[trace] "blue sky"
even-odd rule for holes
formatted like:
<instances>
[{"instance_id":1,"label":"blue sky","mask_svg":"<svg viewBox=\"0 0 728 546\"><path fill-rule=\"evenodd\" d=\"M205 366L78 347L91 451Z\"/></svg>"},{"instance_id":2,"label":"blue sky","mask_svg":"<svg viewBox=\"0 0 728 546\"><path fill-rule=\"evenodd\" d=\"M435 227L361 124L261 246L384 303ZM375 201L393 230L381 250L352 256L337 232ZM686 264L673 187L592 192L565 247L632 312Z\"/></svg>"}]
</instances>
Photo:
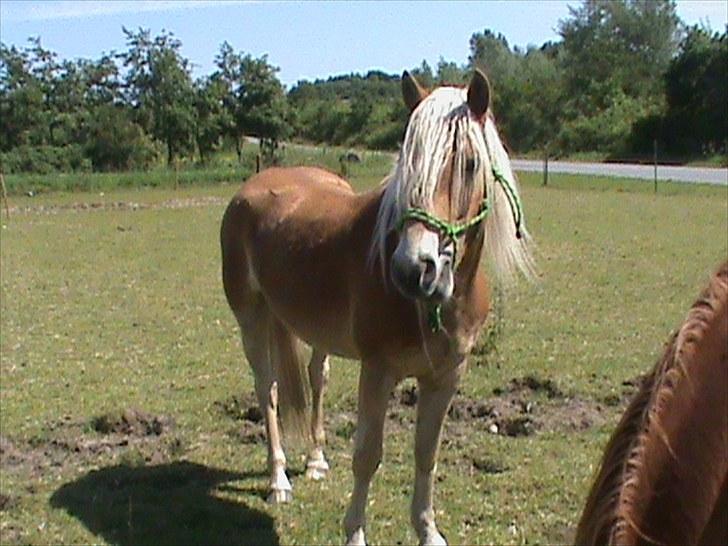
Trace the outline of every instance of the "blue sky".
<instances>
[{"instance_id":1,"label":"blue sky","mask_svg":"<svg viewBox=\"0 0 728 546\"><path fill-rule=\"evenodd\" d=\"M0 4L0 40L9 45L25 45L28 36L40 35L44 45L64 58L96 58L104 51L123 50L125 46L121 25L131 28L146 27L156 33L164 29L172 31L183 43L183 54L194 63L196 75L212 72L214 55L225 39L236 49L258 56L268 54L270 62L280 67L280 79L289 86L299 80L373 69L396 73L418 65L424 58L434 67L440 57L462 64L467 60L470 35L487 27L505 35L509 42L523 47L558 39L558 21L569 16L568 5L578 5L578 0L516 1L396 2L392 1L346 2L287 2L219 0L190 1L146 0L120 1L58 1L2 0ZM714 30L722 30L728 21L728 4L724 1L680 0L677 5L678 14L687 24L708 23Z\"/></svg>"}]
</instances>

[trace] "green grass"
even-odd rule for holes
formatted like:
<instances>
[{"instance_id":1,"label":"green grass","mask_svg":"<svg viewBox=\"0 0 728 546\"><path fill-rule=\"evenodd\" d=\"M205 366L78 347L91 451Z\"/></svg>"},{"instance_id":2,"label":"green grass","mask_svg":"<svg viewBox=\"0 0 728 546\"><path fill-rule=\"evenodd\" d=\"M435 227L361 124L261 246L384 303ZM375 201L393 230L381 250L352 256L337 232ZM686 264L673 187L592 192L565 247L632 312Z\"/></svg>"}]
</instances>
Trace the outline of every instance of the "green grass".
<instances>
[{"instance_id":1,"label":"green grass","mask_svg":"<svg viewBox=\"0 0 728 546\"><path fill-rule=\"evenodd\" d=\"M68 173L44 175L24 174L12 174L6 176L8 195L31 194L40 194L54 192L110 191L129 188L170 188L176 185L183 187L193 185L203 185L221 182L231 182L243 180L252 173L250 165L238 165L231 163L230 165L193 169L195 168L181 170L176 174L174 170L162 168L141 172L136 171L103 173Z\"/></svg>"},{"instance_id":2,"label":"green grass","mask_svg":"<svg viewBox=\"0 0 728 546\"><path fill-rule=\"evenodd\" d=\"M38 464L0 464L0 492L10 498L0 513L0 543L219 544L334 544L342 542L341 523L351 485L351 413L355 406L357 363L335 359L326 404L331 476L322 483L308 483L303 477L302 450L289 451L296 499L289 507L271 507L265 504L265 447L240 438L241 423L221 412L219 403L252 393L252 377L242 355L236 324L225 303L220 280L218 231L225 200L235 192L234 184L167 189L115 190L12 198L15 212L8 221L3 212L0 251L0 432L38 460ZM650 183L554 175L546 189L537 174L522 176L527 222L537 243L540 280L507 293L496 354L470 366L459 397L486 400L514 379L530 375L551 380L567 395L597 403L622 394L623 382L647 370L657 358L671 329L678 325L714 267L728 255L727 189L663 183L655 196ZM480 423L447 423L435 498L439 525L452 543L552 543L563 538L563 529L575 523L601 450L619 412L612 407L605 424L581 430L556 430L518 438L488 434ZM408 512L413 467L412 408L401 408L406 425L388 419L384 460L371 491L369 540L376 544L413 543ZM129 408L172 417L177 425L157 439L139 439L109 451L64 450L58 444L105 440L91 425L95 417ZM377 156L351 168L353 184L360 189L377 183L388 169L386 158ZM85 202L160 204L179 199L200 201L200 206L82 211L68 205ZM483 473L472 461L486 460L503 471ZM336 151L321 155L337 166Z\"/></svg>"},{"instance_id":3,"label":"green grass","mask_svg":"<svg viewBox=\"0 0 728 546\"><path fill-rule=\"evenodd\" d=\"M249 177L256 170L256 157L260 149L254 144L247 144L243 149L242 161L238 163L237 156L230 152L221 153L207 166L183 163L177 172L173 169L160 166L147 171L113 172L105 173L89 172L50 174L9 174L5 176L7 191L10 196L31 194L35 195L59 192L105 192L133 188L168 188L198 186L207 186L223 182L237 183ZM341 172L340 156L348 149L339 147L317 148L289 143L279 151L280 165L316 165L323 166L335 172ZM348 163L346 167L348 176L379 171L391 163L391 154L385 152L367 151L358 151L361 163Z\"/></svg>"}]
</instances>

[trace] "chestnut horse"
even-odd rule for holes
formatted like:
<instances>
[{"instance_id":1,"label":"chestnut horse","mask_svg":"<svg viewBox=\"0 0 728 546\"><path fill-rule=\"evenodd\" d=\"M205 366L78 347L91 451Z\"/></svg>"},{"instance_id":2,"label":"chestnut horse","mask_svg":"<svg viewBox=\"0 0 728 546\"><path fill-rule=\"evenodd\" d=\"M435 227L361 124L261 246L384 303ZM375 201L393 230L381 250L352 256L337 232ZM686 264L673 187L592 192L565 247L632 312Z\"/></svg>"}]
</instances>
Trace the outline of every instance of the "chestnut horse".
<instances>
[{"instance_id":1,"label":"chestnut horse","mask_svg":"<svg viewBox=\"0 0 728 546\"><path fill-rule=\"evenodd\" d=\"M406 71L402 77L402 90L410 116L401 152L391 174L373 191L355 195L346 182L331 173L317 168L272 168L254 176L235 195L225 213L221 231L224 289L241 329L245 354L254 372L257 397L264 414L268 443L271 502L283 502L292 498L277 420L279 407L287 432L304 418L307 400L305 373L297 350L301 340L314 348L308 371L313 393L312 431L314 446L307 464L309 477L322 477L329 468L324 457L321 403L330 353L360 360L358 415L353 461L354 487L344 524L348 544L365 544L365 511L370 482L381 460L383 429L388 398L395 385L405 377L416 377L419 390L415 446L415 476L411 518L421 544L446 544L436 526L432 501L435 463L444 417L489 309L488 286L481 257L487 253L497 274L531 273L532 262L517 189L508 158L489 111L490 87L484 75L476 70L467 88L441 87L428 94Z\"/></svg>"},{"instance_id":2,"label":"chestnut horse","mask_svg":"<svg viewBox=\"0 0 728 546\"><path fill-rule=\"evenodd\" d=\"M728 544L728 261L720 268L689 312L685 321L671 340L663 356L648 375L620 421L606 448L599 471L577 529L576 544L583 545L665 545Z\"/></svg>"}]
</instances>

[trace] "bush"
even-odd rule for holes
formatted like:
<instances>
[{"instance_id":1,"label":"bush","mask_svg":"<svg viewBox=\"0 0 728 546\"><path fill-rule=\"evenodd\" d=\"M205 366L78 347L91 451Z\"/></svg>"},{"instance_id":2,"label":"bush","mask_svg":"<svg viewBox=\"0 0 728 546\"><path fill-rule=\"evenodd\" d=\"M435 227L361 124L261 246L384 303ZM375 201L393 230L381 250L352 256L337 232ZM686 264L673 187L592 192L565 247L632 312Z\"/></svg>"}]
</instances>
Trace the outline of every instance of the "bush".
<instances>
[{"instance_id":1,"label":"bush","mask_svg":"<svg viewBox=\"0 0 728 546\"><path fill-rule=\"evenodd\" d=\"M633 124L645 115L646 108L636 99L627 96L620 92L612 100L611 104L606 108L589 117L580 116L570 120L563 125L558 133L556 140L556 147L559 152L566 153L599 151L613 155L623 154L625 150L625 145L631 133Z\"/></svg>"},{"instance_id":2,"label":"bush","mask_svg":"<svg viewBox=\"0 0 728 546\"><path fill-rule=\"evenodd\" d=\"M87 172L91 170L91 161L85 157L81 146L75 144L64 146L36 146L22 145L0 155L0 169L5 173L24 173L48 174L58 172Z\"/></svg>"},{"instance_id":3,"label":"bush","mask_svg":"<svg viewBox=\"0 0 728 546\"><path fill-rule=\"evenodd\" d=\"M123 109L110 105L97 108L91 117L86 137L87 144L85 150L96 171L127 170L144 169L150 166L159 155L158 150L149 136L145 134L141 127L130 120Z\"/></svg>"},{"instance_id":4,"label":"bush","mask_svg":"<svg viewBox=\"0 0 728 546\"><path fill-rule=\"evenodd\" d=\"M371 149L382 150L396 150L401 142L403 137L404 129L400 124L392 122L379 129L372 131L367 137L365 141L366 146Z\"/></svg>"}]
</instances>

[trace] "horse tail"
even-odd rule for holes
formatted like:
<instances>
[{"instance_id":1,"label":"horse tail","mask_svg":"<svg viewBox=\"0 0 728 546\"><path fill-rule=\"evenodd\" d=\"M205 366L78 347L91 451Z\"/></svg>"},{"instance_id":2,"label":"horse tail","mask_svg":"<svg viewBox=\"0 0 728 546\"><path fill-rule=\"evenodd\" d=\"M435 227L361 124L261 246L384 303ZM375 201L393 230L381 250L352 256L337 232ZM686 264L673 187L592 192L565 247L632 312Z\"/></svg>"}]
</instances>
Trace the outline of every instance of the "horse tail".
<instances>
[{"instance_id":1,"label":"horse tail","mask_svg":"<svg viewBox=\"0 0 728 546\"><path fill-rule=\"evenodd\" d=\"M288 439L306 442L310 441L310 391L310 385L303 355L303 345L300 339L296 336L278 319L271 316L269 342L269 353L272 366L278 386L278 401L279 415L284 433Z\"/></svg>"},{"instance_id":2,"label":"horse tail","mask_svg":"<svg viewBox=\"0 0 728 546\"><path fill-rule=\"evenodd\" d=\"M529 280L536 277L536 268L532 253L533 242L525 226L518 185L512 169L510 159L500 138L493 118L489 115L486 119L484 130L485 145L492 163L491 168L486 174L486 189L491 201L491 209L486 222L485 248L492 258L496 276L507 284L520 272Z\"/></svg>"}]
</instances>

